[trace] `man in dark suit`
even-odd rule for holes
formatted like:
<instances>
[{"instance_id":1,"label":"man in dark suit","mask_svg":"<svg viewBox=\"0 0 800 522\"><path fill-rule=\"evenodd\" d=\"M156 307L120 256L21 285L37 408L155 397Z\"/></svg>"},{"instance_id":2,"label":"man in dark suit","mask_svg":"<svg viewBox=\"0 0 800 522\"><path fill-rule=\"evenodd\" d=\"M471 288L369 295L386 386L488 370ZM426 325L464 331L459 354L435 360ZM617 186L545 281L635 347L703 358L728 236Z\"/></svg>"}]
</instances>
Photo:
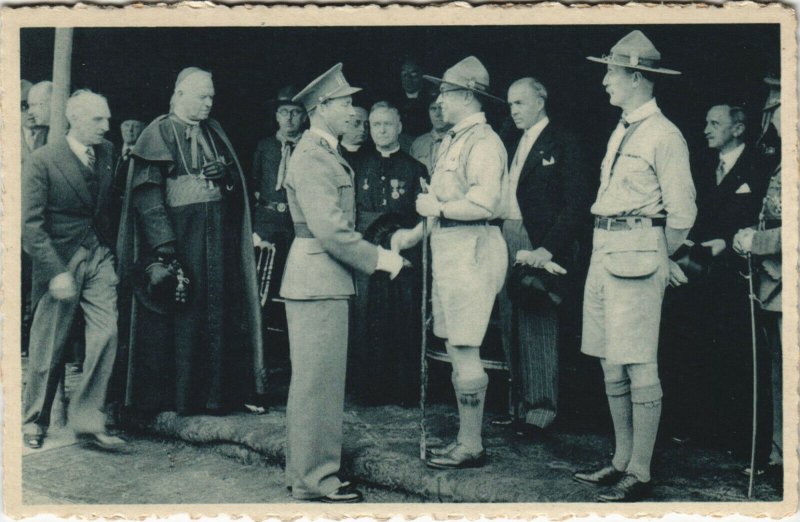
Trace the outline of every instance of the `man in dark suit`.
<instances>
[{"instance_id":1,"label":"man in dark suit","mask_svg":"<svg viewBox=\"0 0 800 522\"><path fill-rule=\"evenodd\" d=\"M683 328L664 331L667 392L674 397L664 419L672 423L673 441L679 443L691 436L710 435L711 439L746 452L750 438L750 413L745 405L750 404L750 324L747 281L738 274L746 271L742 259L733 251L732 242L736 231L757 221L766 187L766 178L755 149L745 143L746 115L742 108L725 104L711 106L707 114L704 134L712 153L705 156L694 167L698 212L696 223L688 236L687 245L698 245L706 250L709 260L708 275L690 280L690 284L667 290L664 324L682 324ZM700 416L699 411L709 412Z\"/></svg>"},{"instance_id":2,"label":"man in dark suit","mask_svg":"<svg viewBox=\"0 0 800 522\"><path fill-rule=\"evenodd\" d=\"M69 407L69 426L78 436L103 447L117 446L125 442L106 433L103 409L117 347L117 279L111 247L113 240L108 213L113 172L113 146L102 137L107 132L110 114L105 97L83 90L75 93L67 102L66 117L70 124L70 134L36 150L26 164L23 179L23 219L22 242L33 263L32 301L35 311L32 325L30 354L27 381L23 394L23 419L24 441L31 448L41 448L49 424L51 409L59 380L62 376L64 348L70 325L79 305L86 319L86 358L80 383L72 395Z\"/></svg>"},{"instance_id":3,"label":"man in dark suit","mask_svg":"<svg viewBox=\"0 0 800 522\"><path fill-rule=\"evenodd\" d=\"M571 273L580 224L587 224L590 196L582 154L575 137L550 123L546 111L547 89L537 79L526 77L516 81L509 88L508 101L512 117L517 128L524 131L509 167L510 186L507 217L503 226L503 234L508 246L510 262L524 263L542 269L551 260ZM533 435L549 427L556 417L558 386L558 318L556 306L550 302L536 311L519 307L514 311L505 288L500 299L504 351L511 368L513 381L518 392L513 405L518 431Z\"/></svg>"}]
</instances>

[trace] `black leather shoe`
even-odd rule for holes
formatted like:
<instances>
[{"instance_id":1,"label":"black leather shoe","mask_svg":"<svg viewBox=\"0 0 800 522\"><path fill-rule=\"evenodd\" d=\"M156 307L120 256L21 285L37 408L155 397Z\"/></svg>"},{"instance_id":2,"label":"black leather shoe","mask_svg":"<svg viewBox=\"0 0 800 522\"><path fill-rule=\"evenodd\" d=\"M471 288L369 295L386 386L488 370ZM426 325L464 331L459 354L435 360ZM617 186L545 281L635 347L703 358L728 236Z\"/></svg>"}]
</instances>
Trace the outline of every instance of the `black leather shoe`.
<instances>
[{"instance_id":1,"label":"black leather shoe","mask_svg":"<svg viewBox=\"0 0 800 522\"><path fill-rule=\"evenodd\" d=\"M426 465L431 468L438 469L455 469L476 468L481 467L485 464L486 458L485 450L481 450L476 453L470 452L465 449L463 445L457 443L450 451L443 455L430 457L426 461Z\"/></svg>"},{"instance_id":2,"label":"black leather shoe","mask_svg":"<svg viewBox=\"0 0 800 522\"><path fill-rule=\"evenodd\" d=\"M512 425L515 421L514 417L510 415L499 417L489 422L491 426L502 427L507 427Z\"/></svg>"},{"instance_id":3,"label":"black leather shoe","mask_svg":"<svg viewBox=\"0 0 800 522\"><path fill-rule=\"evenodd\" d=\"M625 473L614 468L613 465L610 465L595 471L582 471L574 473L572 476L575 481L596 486L607 486L614 485L622 479Z\"/></svg>"},{"instance_id":4,"label":"black leather shoe","mask_svg":"<svg viewBox=\"0 0 800 522\"><path fill-rule=\"evenodd\" d=\"M652 481L642 482L634 475L627 473L624 476L609 493L602 494L597 497L600 502L634 502L642 500L650 496L652 489Z\"/></svg>"},{"instance_id":5,"label":"black leather shoe","mask_svg":"<svg viewBox=\"0 0 800 522\"><path fill-rule=\"evenodd\" d=\"M353 487L348 483L345 487L344 483L335 491L327 495L314 499L309 500L327 503L358 503L363 501L363 496L361 492Z\"/></svg>"}]
</instances>

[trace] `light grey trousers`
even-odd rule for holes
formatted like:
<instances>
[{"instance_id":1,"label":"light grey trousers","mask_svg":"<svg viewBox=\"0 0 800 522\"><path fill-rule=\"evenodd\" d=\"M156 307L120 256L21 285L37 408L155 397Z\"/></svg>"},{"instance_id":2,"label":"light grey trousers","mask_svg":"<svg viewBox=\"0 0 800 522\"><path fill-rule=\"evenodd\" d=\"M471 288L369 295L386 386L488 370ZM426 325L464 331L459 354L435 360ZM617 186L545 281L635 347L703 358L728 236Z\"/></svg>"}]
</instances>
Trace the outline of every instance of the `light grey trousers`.
<instances>
[{"instance_id":1,"label":"light grey trousers","mask_svg":"<svg viewBox=\"0 0 800 522\"><path fill-rule=\"evenodd\" d=\"M82 376L79 385L70 398L68 413L68 426L77 433L97 433L105 431L106 416L103 410L117 350L117 290L118 278L115 272L113 254L103 245L90 250L80 247L67 266L75 277L78 295L72 300L57 300L48 292L41 297L36 307L31 329L27 379L23 394L23 431L28 434L45 433L49 427L51 411L58 384L63 374L65 345L78 305L83 311L86 326L85 333L86 345Z\"/></svg>"}]
</instances>

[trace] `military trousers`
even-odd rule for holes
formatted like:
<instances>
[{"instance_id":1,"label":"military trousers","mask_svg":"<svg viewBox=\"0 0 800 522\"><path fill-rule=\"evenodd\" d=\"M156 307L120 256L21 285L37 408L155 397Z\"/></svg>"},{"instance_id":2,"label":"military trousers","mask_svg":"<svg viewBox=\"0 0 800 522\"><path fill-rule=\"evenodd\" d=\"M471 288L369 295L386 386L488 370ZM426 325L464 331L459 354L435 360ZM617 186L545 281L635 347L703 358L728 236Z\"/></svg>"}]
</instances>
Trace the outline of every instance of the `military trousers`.
<instances>
[{"instance_id":1,"label":"military trousers","mask_svg":"<svg viewBox=\"0 0 800 522\"><path fill-rule=\"evenodd\" d=\"M348 334L349 301L345 299L325 299L321 300L286 300L286 308L292 372L286 414L286 485L292 488L293 498L310 499L327 495L338 489L341 483L338 477L341 459Z\"/></svg>"}]
</instances>

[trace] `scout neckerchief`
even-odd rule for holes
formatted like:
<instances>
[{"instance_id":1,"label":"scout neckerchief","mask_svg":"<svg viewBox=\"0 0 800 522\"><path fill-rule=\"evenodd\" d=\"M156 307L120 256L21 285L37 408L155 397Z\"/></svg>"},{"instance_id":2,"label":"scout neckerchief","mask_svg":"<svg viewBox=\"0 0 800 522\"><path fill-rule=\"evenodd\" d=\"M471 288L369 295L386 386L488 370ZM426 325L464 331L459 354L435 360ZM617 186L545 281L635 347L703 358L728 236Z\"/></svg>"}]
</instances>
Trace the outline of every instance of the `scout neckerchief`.
<instances>
[{"instance_id":1,"label":"scout neckerchief","mask_svg":"<svg viewBox=\"0 0 800 522\"><path fill-rule=\"evenodd\" d=\"M276 134L276 138L281 144L281 159L278 168L275 190L278 191L283 190L285 181L288 161L294 149L302 134L292 137L287 136L280 128Z\"/></svg>"}]
</instances>

